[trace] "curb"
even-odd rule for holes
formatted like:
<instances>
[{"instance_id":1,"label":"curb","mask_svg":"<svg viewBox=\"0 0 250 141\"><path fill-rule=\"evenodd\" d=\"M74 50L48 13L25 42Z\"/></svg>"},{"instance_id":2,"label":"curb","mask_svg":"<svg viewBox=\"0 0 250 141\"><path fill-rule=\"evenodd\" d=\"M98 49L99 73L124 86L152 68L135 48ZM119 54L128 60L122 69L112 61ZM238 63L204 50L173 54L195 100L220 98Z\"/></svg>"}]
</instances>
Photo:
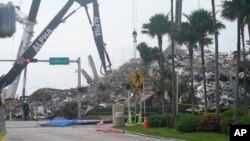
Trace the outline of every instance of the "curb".
<instances>
[{"instance_id":1,"label":"curb","mask_svg":"<svg viewBox=\"0 0 250 141\"><path fill-rule=\"evenodd\" d=\"M173 141L185 141L185 140L170 138L163 137L157 136L149 135L141 133L134 132L123 130L125 133L137 135L147 137L158 139L166 140Z\"/></svg>"}]
</instances>

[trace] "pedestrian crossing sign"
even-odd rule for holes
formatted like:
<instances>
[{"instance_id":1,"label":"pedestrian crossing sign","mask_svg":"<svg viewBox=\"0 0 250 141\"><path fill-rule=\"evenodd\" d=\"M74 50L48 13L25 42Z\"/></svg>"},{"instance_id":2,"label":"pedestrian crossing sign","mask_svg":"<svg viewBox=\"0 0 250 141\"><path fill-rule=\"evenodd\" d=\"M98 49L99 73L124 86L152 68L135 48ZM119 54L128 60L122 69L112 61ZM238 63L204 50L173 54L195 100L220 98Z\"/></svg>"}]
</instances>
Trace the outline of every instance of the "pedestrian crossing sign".
<instances>
[{"instance_id":1,"label":"pedestrian crossing sign","mask_svg":"<svg viewBox=\"0 0 250 141\"><path fill-rule=\"evenodd\" d=\"M130 74L129 80L132 84L135 89L137 89L141 86L139 85L142 85L145 79L143 74L142 74L140 70L137 69L131 76Z\"/></svg>"}]
</instances>

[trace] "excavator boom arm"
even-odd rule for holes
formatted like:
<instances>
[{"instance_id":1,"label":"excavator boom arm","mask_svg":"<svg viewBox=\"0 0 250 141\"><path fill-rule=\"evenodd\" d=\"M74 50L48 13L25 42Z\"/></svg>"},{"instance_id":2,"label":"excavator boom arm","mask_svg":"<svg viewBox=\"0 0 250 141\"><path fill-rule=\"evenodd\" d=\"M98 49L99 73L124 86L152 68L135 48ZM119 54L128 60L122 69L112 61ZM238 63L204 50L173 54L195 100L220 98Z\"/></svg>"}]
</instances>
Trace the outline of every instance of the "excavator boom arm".
<instances>
[{"instance_id":1,"label":"excavator boom arm","mask_svg":"<svg viewBox=\"0 0 250 141\"><path fill-rule=\"evenodd\" d=\"M10 71L7 74L0 77L0 90L12 83L25 67L27 65L25 62L21 63L18 60L22 60L24 58L28 58L33 59L34 57L39 51L57 26L62 22L63 18L67 12L74 2L74 1L78 2L81 6L85 6L90 3L93 3L94 11L98 12L96 13L98 14L94 14L94 24L92 28L94 34L94 38L97 46L98 52L100 56L105 73L107 73L108 72L106 68L105 57L106 54L105 51L102 34L98 7L97 0L69 0L65 5L51 21L35 40L33 42L27 50L21 55L14 64ZM112 64L108 65L111 66L111 65Z\"/></svg>"}]
</instances>

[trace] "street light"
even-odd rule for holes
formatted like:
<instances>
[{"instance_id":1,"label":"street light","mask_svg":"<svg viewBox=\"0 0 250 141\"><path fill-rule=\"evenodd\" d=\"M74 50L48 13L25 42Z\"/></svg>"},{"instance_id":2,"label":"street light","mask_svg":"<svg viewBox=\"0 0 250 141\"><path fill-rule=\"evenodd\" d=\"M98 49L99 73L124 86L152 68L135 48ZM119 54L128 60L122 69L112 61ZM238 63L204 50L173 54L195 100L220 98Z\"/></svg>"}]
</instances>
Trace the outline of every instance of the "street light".
<instances>
[{"instance_id":1,"label":"street light","mask_svg":"<svg viewBox=\"0 0 250 141\"><path fill-rule=\"evenodd\" d=\"M136 58L136 53L137 39L137 32L134 30L132 33L133 38L134 40L133 39L134 45L134 58Z\"/></svg>"}]
</instances>

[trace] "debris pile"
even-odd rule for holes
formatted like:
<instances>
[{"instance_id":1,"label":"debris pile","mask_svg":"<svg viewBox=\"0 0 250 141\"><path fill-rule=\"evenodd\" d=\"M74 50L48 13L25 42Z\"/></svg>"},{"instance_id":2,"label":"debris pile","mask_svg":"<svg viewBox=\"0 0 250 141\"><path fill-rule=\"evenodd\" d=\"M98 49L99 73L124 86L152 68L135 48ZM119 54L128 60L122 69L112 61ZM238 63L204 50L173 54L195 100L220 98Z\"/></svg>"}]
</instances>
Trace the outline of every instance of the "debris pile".
<instances>
[{"instance_id":1,"label":"debris pile","mask_svg":"<svg viewBox=\"0 0 250 141\"><path fill-rule=\"evenodd\" d=\"M86 86L87 90L81 94L81 100L83 113L85 114L94 107L103 105L110 106L113 104L127 104L127 91L125 85L129 83L128 78L137 68L144 72L144 66L141 59L131 59L130 61L122 65L119 69L115 70L111 74L93 81L90 85ZM28 103L30 103L31 111L31 117L35 119L38 118L46 118L56 116L56 114L63 106L68 101L77 101L78 89L74 89L74 88L62 90L49 88L42 88L34 92L28 99ZM219 89L221 98L221 105L226 105L233 102L233 95L235 83L236 62L232 54L223 53L219 53L219 69L220 73L219 77L220 83ZM209 50L205 50L205 54L207 90L209 106L213 106L215 102L215 58L214 53ZM178 76L178 80L185 80L190 87L190 65L188 52L184 49L179 48L176 52L175 58L176 72ZM198 100L198 103L203 104L204 102L203 85L202 76L200 51L195 49L194 54L193 68L194 74L194 83L195 95ZM155 90L157 93L156 83L160 78L158 61L154 61L149 67L149 75L150 79L147 78L145 90ZM171 58L170 49L168 48L164 53L166 61L166 66L171 66ZM243 97L243 87L242 82L244 76L242 68L240 74L241 85L240 88L240 97ZM188 96L188 91L180 96L179 101L184 101ZM151 105L160 105L162 97L160 98L155 95L155 101L157 102ZM247 83L250 83L250 79L249 71L247 71ZM16 113L21 113L21 106L17 107ZM132 103L136 100L132 97ZM247 90L249 97L249 87ZM170 79L166 77L165 79Z\"/></svg>"}]
</instances>

